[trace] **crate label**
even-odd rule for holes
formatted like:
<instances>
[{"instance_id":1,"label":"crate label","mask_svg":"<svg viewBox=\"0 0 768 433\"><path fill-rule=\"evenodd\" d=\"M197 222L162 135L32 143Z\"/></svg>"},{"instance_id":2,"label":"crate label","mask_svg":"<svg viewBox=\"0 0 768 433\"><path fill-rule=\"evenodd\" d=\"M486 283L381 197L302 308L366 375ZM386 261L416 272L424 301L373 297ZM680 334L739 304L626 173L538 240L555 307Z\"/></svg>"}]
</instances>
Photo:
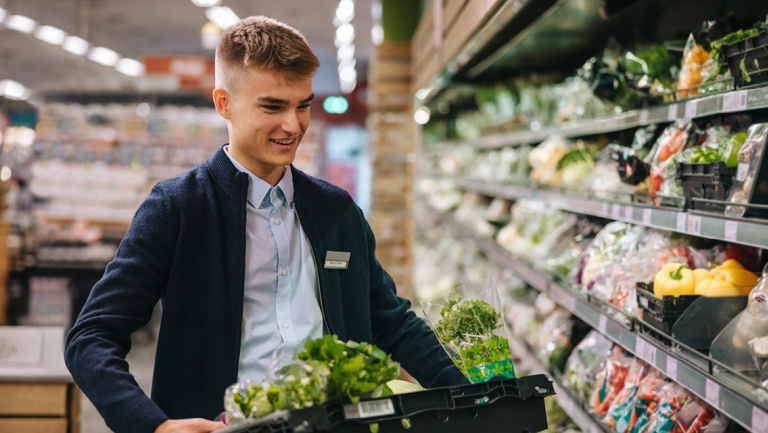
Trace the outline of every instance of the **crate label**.
<instances>
[{"instance_id":1,"label":"crate label","mask_svg":"<svg viewBox=\"0 0 768 433\"><path fill-rule=\"evenodd\" d=\"M650 226L651 224L652 209L643 209L642 218L642 224L646 226Z\"/></svg>"},{"instance_id":2,"label":"crate label","mask_svg":"<svg viewBox=\"0 0 768 433\"><path fill-rule=\"evenodd\" d=\"M671 104L668 108L668 120L673 121L677 119L677 105L675 104Z\"/></svg>"},{"instance_id":3,"label":"crate label","mask_svg":"<svg viewBox=\"0 0 768 433\"><path fill-rule=\"evenodd\" d=\"M695 101L687 101L685 105L685 117L686 119L690 119L696 117L697 112L697 108L698 102L694 100Z\"/></svg>"},{"instance_id":4,"label":"crate label","mask_svg":"<svg viewBox=\"0 0 768 433\"><path fill-rule=\"evenodd\" d=\"M768 433L768 414L761 409L757 406L753 406L752 411L751 425L753 433Z\"/></svg>"},{"instance_id":5,"label":"crate label","mask_svg":"<svg viewBox=\"0 0 768 433\"><path fill-rule=\"evenodd\" d=\"M719 398L720 390L720 385L715 382L711 379L707 378L706 381L706 387L705 400L711 405L715 407L720 407L720 396Z\"/></svg>"},{"instance_id":6,"label":"crate label","mask_svg":"<svg viewBox=\"0 0 768 433\"><path fill-rule=\"evenodd\" d=\"M599 317L599 324L598 329L600 333L604 334L606 333L607 321L607 317L603 314L602 313Z\"/></svg>"},{"instance_id":7,"label":"crate label","mask_svg":"<svg viewBox=\"0 0 768 433\"><path fill-rule=\"evenodd\" d=\"M639 111L639 122L642 126L648 122L649 115L649 111L646 109L644 109Z\"/></svg>"},{"instance_id":8,"label":"crate label","mask_svg":"<svg viewBox=\"0 0 768 433\"><path fill-rule=\"evenodd\" d=\"M687 233L698 236L701 232L701 217L694 215L689 215L687 218Z\"/></svg>"},{"instance_id":9,"label":"crate label","mask_svg":"<svg viewBox=\"0 0 768 433\"><path fill-rule=\"evenodd\" d=\"M625 206L624 212L624 216L625 220L630 221L633 219L634 211L633 213L634 209L630 206Z\"/></svg>"},{"instance_id":10,"label":"crate label","mask_svg":"<svg viewBox=\"0 0 768 433\"><path fill-rule=\"evenodd\" d=\"M738 221L726 221L725 224L724 234L724 238L726 241L730 241L734 242L737 241L738 229Z\"/></svg>"},{"instance_id":11,"label":"crate label","mask_svg":"<svg viewBox=\"0 0 768 433\"><path fill-rule=\"evenodd\" d=\"M671 356L672 355L667 355L666 368L666 372L667 376L671 378L673 381L677 381L677 371L678 363L677 359Z\"/></svg>"},{"instance_id":12,"label":"crate label","mask_svg":"<svg viewBox=\"0 0 768 433\"><path fill-rule=\"evenodd\" d=\"M749 164L747 163L739 163L738 165L736 177L737 181L739 181L744 182L747 178L747 177L749 170Z\"/></svg>"},{"instance_id":13,"label":"crate label","mask_svg":"<svg viewBox=\"0 0 768 433\"><path fill-rule=\"evenodd\" d=\"M641 307L646 308L650 307L649 306L649 303L648 299L644 297L640 297L638 300Z\"/></svg>"},{"instance_id":14,"label":"crate label","mask_svg":"<svg viewBox=\"0 0 768 433\"><path fill-rule=\"evenodd\" d=\"M724 112L741 111L747 109L747 93L746 89L741 91L731 92L723 95L722 104L722 111Z\"/></svg>"},{"instance_id":15,"label":"crate label","mask_svg":"<svg viewBox=\"0 0 768 433\"><path fill-rule=\"evenodd\" d=\"M686 222L687 214L681 212L677 214L676 229L679 232L685 232L687 227L686 226Z\"/></svg>"},{"instance_id":16,"label":"crate label","mask_svg":"<svg viewBox=\"0 0 768 433\"><path fill-rule=\"evenodd\" d=\"M356 419L390 415L395 413L394 405L391 399L383 399L379 400L363 401L355 405L349 404L344 406L344 411L345 419Z\"/></svg>"},{"instance_id":17,"label":"crate label","mask_svg":"<svg viewBox=\"0 0 768 433\"><path fill-rule=\"evenodd\" d=\"M607 203L602 203L601 206L601 214L604 216L608 216L609 214L609 204Z\"/></svg>"},{"instance_id":18,"label":"crate label","mask_svg":"<svg viewBox=\"0 0 768 433\"><path fill-rule=\"evenodd\" d=\"M617 204L613 204L612 207L611 214L613 219L619 219L620 217L621 210L621 206Z\"/></svg>"}]
</instances>

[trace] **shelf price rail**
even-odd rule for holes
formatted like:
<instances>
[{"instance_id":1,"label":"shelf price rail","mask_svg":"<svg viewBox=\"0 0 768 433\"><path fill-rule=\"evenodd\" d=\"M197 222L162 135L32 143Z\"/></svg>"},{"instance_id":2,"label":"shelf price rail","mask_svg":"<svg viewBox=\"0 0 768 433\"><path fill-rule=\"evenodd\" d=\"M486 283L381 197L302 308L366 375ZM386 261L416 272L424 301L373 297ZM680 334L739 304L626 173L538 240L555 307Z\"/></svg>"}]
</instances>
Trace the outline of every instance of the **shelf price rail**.
<instances>
[{"instance_id":1,"label":"shelf price rail","mask_svg":"<svg viewBox=\"0 0 768 433\"><path fill-rule=\"evenodd\" d=\"M724 374L710 374L713 370L711 364L704 367L645 336L635 333L632 326L615 319L583 296L575 293L555 282L552 277L536 270L523 259L517 258L490 239L480 237L450 215L442 213L442 220L452 226L460 235L473 241L485 255L502 266L510 268L532 287L549 295L552 299L593 328L638 357L642 359L752 432L757 433L768 433L768 392L758 386L740 387L730 385Z\"/></svg>"}]
</instances>

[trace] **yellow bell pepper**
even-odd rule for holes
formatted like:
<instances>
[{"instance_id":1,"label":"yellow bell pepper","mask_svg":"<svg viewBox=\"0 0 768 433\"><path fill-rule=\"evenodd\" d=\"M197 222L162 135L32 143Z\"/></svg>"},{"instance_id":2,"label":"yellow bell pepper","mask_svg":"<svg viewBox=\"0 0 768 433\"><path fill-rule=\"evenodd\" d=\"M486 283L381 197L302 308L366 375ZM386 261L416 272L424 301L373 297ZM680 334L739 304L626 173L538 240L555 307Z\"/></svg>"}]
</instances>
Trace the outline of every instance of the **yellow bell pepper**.
<instances>
[{"instance_id":1,"label":"yellow bell pepper","mask_svg":"<svg viewBox=\"0 0 768 433\"><path fill-rule=\"evenodd\" d=\"M758 279L757 275L743 268L727 268L720 271L715 277L716 279L730 282L739 287L754 287L757 283Z\"/></svg>"},{"instance_id":2,"label":"yellow bell pepper","mask_svg":"<svg viewBox=\"0 0 768 433\"><path fill-rule=\"evenodd\" d=\"M693 271L687 268L687 265L676 263L667 263L656 275L654 281L654 295L660 298L664 296L676 296L693 294L695 289L695 279Z\"/></svg>"},{"instance_id":3,"label":"yellow bell pepper","mask_svg":"<svg viewBox=\"0 0 768 433\"><path fill-rule=\"evenodd\" d=\"M709 270L703 268L692 270L695 278L695 282L696 286L702 281L713 278L714 277Z\"/></svg>"},{"instance_id":4,"label":"yellow bell pepper","mask_svg":"<svg viewBox=\"0 0 768 433\"><path fill-rule=\"evenodd\" d=\"M705 296L710 297L746 296L750 293L750 288L739 287L728 281L716 279L710 286L705 295Z\"/></svg>"},{"instance_id":5,"label":"yellow bell pepper","mask_svg":"<svg viewBox=\"0 0 768 433\"><path fill-rule=\"evenodd\" d=\"M706 295L707 292L710 286L716 281L718 281L714 278L710 278L701 281L697 283L696 288L695 286L694 294L699 295Z\"/></svg>"},{"instance_id":6,"label":"yellow bell pepper","mask_svg":"<svg viewBox=\"0 0 768 433\"><path fill-rule=\"evenodd\" d=\"M745 269L741 263L733 259L725 260L721 265L717 266L710 271L713 276L717 276L721 272L727 269Z\"/></svg>"}]
</instances>

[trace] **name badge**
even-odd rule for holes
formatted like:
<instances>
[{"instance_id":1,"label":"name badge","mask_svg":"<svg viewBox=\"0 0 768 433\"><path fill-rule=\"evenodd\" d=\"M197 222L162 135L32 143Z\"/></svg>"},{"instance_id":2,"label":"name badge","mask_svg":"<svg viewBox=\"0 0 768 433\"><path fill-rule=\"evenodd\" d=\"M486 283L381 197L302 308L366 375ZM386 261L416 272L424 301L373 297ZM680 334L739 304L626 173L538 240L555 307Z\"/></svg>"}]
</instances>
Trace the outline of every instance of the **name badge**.
<instances>
[{"instance_id":1,"label":"name badge","mask_svg":"<svg viewBox=\"0 0 768 433\"><path fill-rule=\"evenodd\" d=\"M324 268L329 269L347 269L349 264L350 252L328 251L325 259Z\"/></svg>"}]
</instances>

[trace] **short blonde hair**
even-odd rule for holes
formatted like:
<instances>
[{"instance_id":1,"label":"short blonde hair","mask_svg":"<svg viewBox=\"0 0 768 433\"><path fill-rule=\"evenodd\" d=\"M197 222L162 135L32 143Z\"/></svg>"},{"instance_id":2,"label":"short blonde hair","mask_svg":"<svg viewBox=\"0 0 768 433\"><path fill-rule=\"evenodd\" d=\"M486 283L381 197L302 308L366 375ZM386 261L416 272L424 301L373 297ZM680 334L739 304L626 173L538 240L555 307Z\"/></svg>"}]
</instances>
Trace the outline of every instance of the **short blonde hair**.
<instances>
[{"instance_id":1,"label":"short blonde hair","mask_svg":"<svg viewBox=\"0 0 768 433\"><path fill-rule=\"evenodd\" d=\"M290 79L298 79L312 76L320 66L319 61L310 48L306 39L299 31L277 20L263 16L252 16L243 19L223 32L215 53L215 84L217 88L224 88L231 92L235 92L238 79L247 68L252 67L281 71Z\"/></svg>"}]
</instances>

